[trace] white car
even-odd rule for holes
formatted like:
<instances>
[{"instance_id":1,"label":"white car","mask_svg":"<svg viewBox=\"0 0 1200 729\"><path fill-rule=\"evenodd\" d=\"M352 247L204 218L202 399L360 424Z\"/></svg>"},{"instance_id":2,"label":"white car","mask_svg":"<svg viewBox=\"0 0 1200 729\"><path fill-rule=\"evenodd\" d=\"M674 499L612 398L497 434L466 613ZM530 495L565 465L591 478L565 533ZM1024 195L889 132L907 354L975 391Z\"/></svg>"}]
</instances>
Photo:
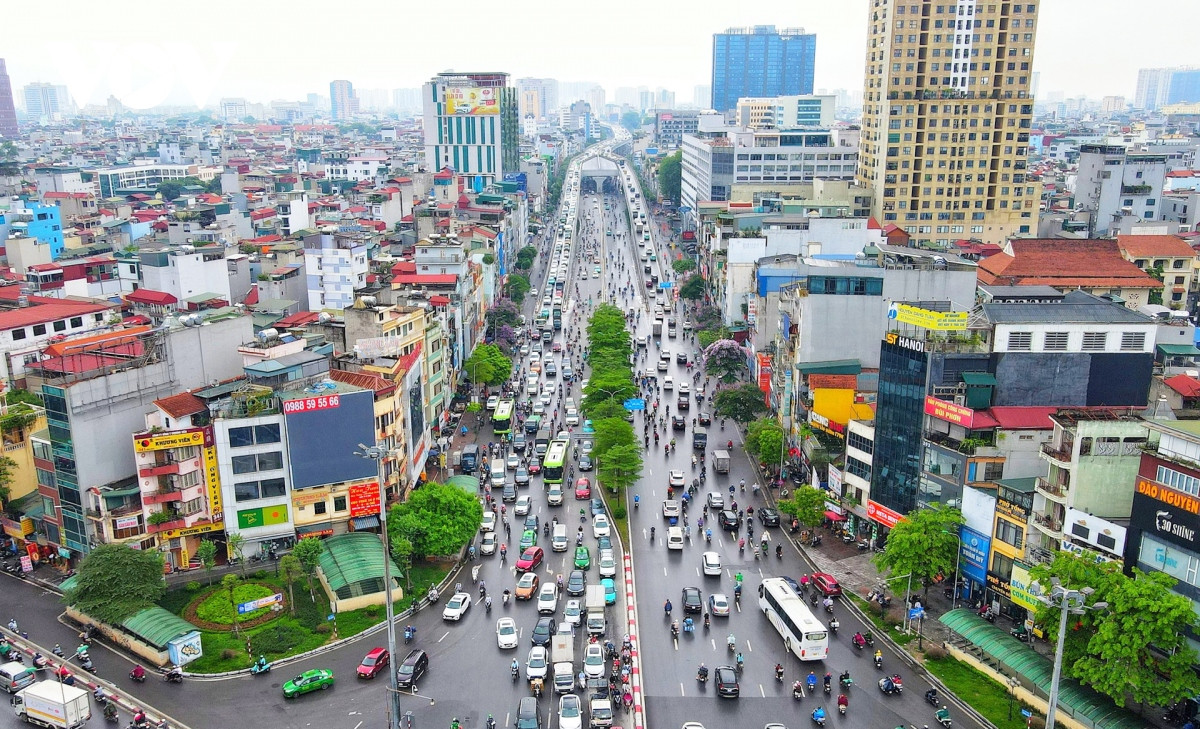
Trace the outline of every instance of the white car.
<instances>
[{"instance_id":1,"label":"white car","mask_svg":"<svg viewBox=\"0 0 1200 729\"><path fill-rule=\"evenodd\" d=\"M496 524L496 514L492 511L484 511L482 522L480 528L481 532L491 532L495 530Z\"/></svg>"},{"instance_id":2,"label":"white car","mask_svg":"<svg viewBox=\"0 0 1200 729\"><path fill-rule=\"evenodd\" d=\"M520 465L520 457L515 453L510 453L506 459L505 465L507 470L516 470Z\"/></svg>"},{"instance_id":3,"label":"white car","mask_svg":"<svg viewBox=\"0 0 1200 729\"><path fill-rule=\"evenodd\" d=\"M546 391L541 394L539 399L539 403L544 407L548 407L553 400L553 391Z\"/></svg>"},{"instance_id":4,"label":"white car","mask_svg":"<svg viewBox=\"0 0 1200 729\"><path fill-rule=\"evenodd\" d=\"M616 567L615 556L612 550L606 549L601 551L598 561L598 566L600 577L613 577L616 573Z\"/></svg>"},{"instance_id":5,"label":"white car","mask_svg":"<svg viewBox=\"0 0 1200 729\"><path fill-rule=\"evenodd\" d=\"M567 601L564 611L564 618L565 622L575 625L581 624L582 616L582 612L581 601L577 599L572 599Z\"/></svg>"},{"instance_id":6,"label":"white car","mask_svg":"<svg viewBox=\"0 0 1200 729\"><path fill-rule=\"evenodd\" d=\"M685 396L690 395L690 385L686 382L680 382L678 387L677 394L681 396Z\"/></svg>"},{"instance_id":7,"label":"white car","mask_svg":"<svg viewBox=\"0 0 1200 729\"><path fill-rule=\"evenodd\" d=\"M540 678L544 680L548 671L548 659L547 648L540 646L535 646L530 649L526 665L526 676L527 680L531 680L535 678Z\"/></svg>"},{"instance_id":8,"label":"white car","mask_svg":"<svg viewBox=\"0 0 1200 729\"><path fill-rule=\"evenodd\" d=\"M500 398L496 395L494 395L489 397L486 403L487 410L495 410L497 406Z\"/></svg>"},{"instance_id":9,"label":"white car","mask_svg":"<svg viewBox=\"0 0 1200 729\"><path fill-rule=\"evenodd\" d=\"M547 491L547 502L549 506L561 506L563 503L563 491L560 484L551 484Z\"/></svg>"},{"instance_id":10,"label":"white car","mask_svg":"<svg viewBox=\"0 0 1200 729\"><path fill-rule=\"evenodd\" d=\"M480 545L480 553L483 555L491 555L495 553L497 548L497 542L496 533L493 531L483 533Z\"/></svg>"},{"instance_id":11,"label":"white car","mask_svg":"<svg viewBox=\"0 0 1200 729\"><path fill-rule=\"evenodd\" d=\"M497 621L496 628L497 641L499 649L515 649L518 645L518 630L514 619L509 617L502 617Z\"/></svg>"},{"instance_id":12,"label":"white car","mask_svg":"<svg viewBox=\"0 0 1200 729\"><path fill-rule=\"evenodd\" d=\"M573 694L563 694L560 698L558 717L558 729L582 729L583 725L582 712L582 702L579 697Z\"/></svg>"},{"instance_id":13,"label":"white car","mask_svg":"<svg viewBox=\"0 0 1200 729\"><path fill-rule=\"evenodd\" d=\"M594 538L609 537L611 532L610 525L607 516L603 514L599 514L594 517L592 522L593 534Z\"/></svg>"},{"instance_id":14,"label":"white car","mask_svg":"<svg viewBox=\"0 0 1200 729\"><path fill-rule=\"evenodd\" d=\"M539 590L537 601L537 611L539 615L553 615L557 609L557 602L558 598L556 585L552 582L548 581L542 584Z\"/></svg>"},{"instance_id":15,"label":"white car","mask_svg":"<svg viewBox=\"0 0 1200 729\"><path fill-rule=\"evenodd\" d=\"M565 422L569 425L575 426L579 425L579 414L576 408L572 407L568 407L565 412Z\"/></svg>"},{"instance_id":16,"label":"white car","mask_svg":"<svg viewBox=\"0 0 1200 729\"><path fill-rule=\"evenodd\" d=\"M730 606L728 598L725 594L719 593L714 593L709 595L709 612L715 616L729 616L730 612Z\"/></svg>"},{"instance_id":17,"label":"white car","mask_svg":"<svg viewBox=\"0 0 1200 729\"><path fill-rule=\"evenodd\" d=\"M686 476L682 470L671 470L669 476L669 485L674 488L682 488L686 486Z\"/></svg>"},{"instance_id":18,"label":"white car","mask_svg":"<svg viewBox=\"0 0 1200 729\"><path fill-rule=\"evenodd\" d=\"M584 660L584 671L587 677L592 678L599 678L604 675L606 664L603 646L599 643L589 643L586 648Z\"/></svg>"},{"instance_id":19,"label":"white car","mask_svg":"<svg viewBox=\"0 0 1200 729\"><path fill-rule=\"evenodd\" d=\"M705 551L702 556L702 562L703 574L707 576L720 576L722 573L722 565L719 553L712 551Z\"/></svg>"},{"instance_id":20,"label":"white car","mask_svg":"<svg viewBox=\"0 0 1200 729\"><path fill-rule=\"evenodd\" d=\"M530 513L532 506L532 496L524 494L517 497L514 509L517 516L525 516Z\"/></svg>"},{"instance_id":21,"label":"white car","mask_svg":"<svg viewBox=\"0 0 1200 729\"><path fill-rule=\"evenodd\" d=\"M663 380L662 386L665 391L672 391L674 388L674 382L673 377L669 376L665 376Z\"/></svg>"},{"instance_id":22,"label":"white car","mask_svg":"<svg viewBox=\"0 0 1200 729\"><path fill-rule=\"evenodd\" d=\"M544 416L547 408L547 404L539 400L540 401L535 402L532 410L534 414Z\"/></svg>"},{"instance_id":23,"label":"white car","mask_svg":"<svg viewBox=\"0 0 1200 729\"><path fill-rule=\"evenodd\" d=\"M449 600L444 608L442 616L444 621L460 621L467 612L471 606L472 598L470 594L460 592L453 595Z\"/></svg>"}]
</instances>

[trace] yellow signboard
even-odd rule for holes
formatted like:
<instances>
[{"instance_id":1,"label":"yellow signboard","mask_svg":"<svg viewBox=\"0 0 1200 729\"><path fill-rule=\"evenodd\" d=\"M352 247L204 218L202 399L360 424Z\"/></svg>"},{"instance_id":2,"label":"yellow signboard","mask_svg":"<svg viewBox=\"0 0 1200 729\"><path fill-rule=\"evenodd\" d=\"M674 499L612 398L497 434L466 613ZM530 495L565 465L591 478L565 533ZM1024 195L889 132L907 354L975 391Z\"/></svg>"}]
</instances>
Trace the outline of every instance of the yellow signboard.
<instances>
[{"instance_id":1,"label":"yellow signboard","mask_svg":"<svg viewBox=\"0 0 1200 729\"><path fill-rule=\"evenodd\" d=\"M221 522L223 518L223 504L216 447L204 447L205 474L210 514L214 522Z\"/></svg>"},{"instance_id":2,"label":"yellow signboard","mask_svg":"<svg viewBox=\"0 0 1200 729\"><path fill-rule=\"evenodd\" d=\"M484 114L493 115L499 113L499 100L496 89L492 88L470 87L452 87L446 89L445 97L447 114L452 115Z\"/></svg>"},{"instance_id":3,"label":"yellow signboard","mask_svg":"<svg viewBox=\"0 0 1200 729\"><path fill-rule=\"evenodd\" d=\"M942 312L929 310L901 303L892 303L889 309L889 319L931 330L963 330L967 328L969 312Z\"/></svg>"},{"instance_id":4,"label":"yellow signboard","mask_svg":"<svg viewBox=\"0 0 1200 729\"><path fill-rule=\"evenodd\" d=\"M197 428L154 435L143 435L134 438L134 446L135 452L144 452L191 446L198 446L204 444L204 434L202 429Z\"/></svg>"}]
</instances>

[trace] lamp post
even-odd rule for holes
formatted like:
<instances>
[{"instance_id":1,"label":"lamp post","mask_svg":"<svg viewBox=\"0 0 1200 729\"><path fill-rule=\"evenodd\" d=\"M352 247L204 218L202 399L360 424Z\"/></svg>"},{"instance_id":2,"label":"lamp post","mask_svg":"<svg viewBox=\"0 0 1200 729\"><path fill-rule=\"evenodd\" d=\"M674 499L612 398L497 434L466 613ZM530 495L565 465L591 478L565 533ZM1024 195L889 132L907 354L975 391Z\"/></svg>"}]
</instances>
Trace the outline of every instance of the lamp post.
<instances>
[{"instance_id":1,"label":"lamp post","mask_svg":"<svg viewBox=\"0 0 1200 729\"><path fill-rule=\"evenodd\" d=\"M1017 678L1011 676L1006 679L1009 691L1008 719L1012 721L1012 712L1015 695L1015 689L1020 683Z\"/></svg>"},{"instance_id":2,"label":"lamp post","mask_svg":"<svg viewBox=\"0 0 1200 729\"><path fill-rule=\"evenodd\" d=\"M1045 728L1055 729L1056 707L1060 682L1068 614L1080 615L1090 610L1095 611L1107 609L1107 602L1097 602L1089 606L1085 600L1094 593L1094 588L1084 587L1077 590L1068 588L1060 584L1058 578L1052 578L1052 585L1048 594L1044 594L1040 585L1035 581L1030 586L1029 592L1044 605L1051 607L1057 607L1061 610L1056 650L1055 652Z\"/></svg>"},{"instance_id":3,"label":"lamp post","mask_svg":"<svg viewBox=\"0 0 1200 729\"><path fill-rule=\"evenodd\" d=\"M355 451L355 455L374 461L376 465L380 504L380 521L383 545L386 630L388 651L393 660L396 655L395 621L392 591L391 559L386 516L387 512L384 485L384 468L383 459L389 452L382 443L370 447L359 443L359 451ZM389 696L387 712L389 729L399 729L399 696L396 670L389 668Z\"/></svg>"}]
</instances>

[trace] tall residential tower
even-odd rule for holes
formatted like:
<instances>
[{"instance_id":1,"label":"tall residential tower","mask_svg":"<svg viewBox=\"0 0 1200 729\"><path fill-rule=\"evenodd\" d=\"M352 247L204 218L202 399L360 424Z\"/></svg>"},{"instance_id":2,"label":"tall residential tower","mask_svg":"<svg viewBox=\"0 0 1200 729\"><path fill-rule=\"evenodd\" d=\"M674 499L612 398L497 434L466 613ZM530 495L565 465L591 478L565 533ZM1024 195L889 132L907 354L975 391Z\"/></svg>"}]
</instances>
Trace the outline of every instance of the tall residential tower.
<instances>
[{"instance_id":1,"label":"tall residential tower","mask_svg":"<svg viewBox=\"0 0 1200 729\"><path fill-rule=\"evenodd\" d=\"M942 248L963 237L998 243L1011 236L1036 232L1041 186L1028 180L1027 153L1034 101L1030 92L1039 2L981 2L961 0L935 4L929 0L871 0L863 104L863 125L858 178L861 184L873 189L872 214L885 225L893 223L909 231L913 243Z\"/></svg>"},{"instance_id":2,"label":"tall residential tower","mask_svg":"<svg viewBox=\"0 0 1200 729\"><path fill-rule=\"evenodd\" d=\"M331 119L336 120L350 119L359 112L359 100L356 95L352 83L347 80L335 80L330 83Z\"/></svg>"},{"instance_id":3,"label":"tall residential tower","mask_svg":"<svg viewBox=\"0 0 1200 729\"><path fill-rule=\"evenodd\" d=\"M713 36L711 99L713 110L732 111L740 97L766 97L809 94L813 92L816 34L806 34L803 29L786 29L777 31L774 25L762 25L744 28L730 28Z\"/></svg>"},{"instance_id":4,"label":"tall residential tower","mask_svg":"<svg viewBox=\"0 0 1200 729\"><path fill-rule=\"evenodd\" d=\"M5 60L0 58L0 137L7 139L16 139L19 134L10 78L7 74Z\"/></svg>"}]
</instances>

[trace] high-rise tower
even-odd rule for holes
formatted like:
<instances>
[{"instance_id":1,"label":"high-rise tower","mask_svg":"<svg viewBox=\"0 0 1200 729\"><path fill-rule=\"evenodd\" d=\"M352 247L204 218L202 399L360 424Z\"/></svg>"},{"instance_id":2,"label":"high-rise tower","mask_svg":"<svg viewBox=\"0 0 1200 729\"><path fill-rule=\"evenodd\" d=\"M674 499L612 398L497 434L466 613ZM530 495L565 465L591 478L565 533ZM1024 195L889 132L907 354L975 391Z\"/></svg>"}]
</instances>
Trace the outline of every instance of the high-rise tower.
<instances>
[{"instance_id":1,"label":"high-rise tower","mask_svg":"<svg viewBox=\"0 0 1200 729\"><path fill-rule=\"evenodd\" d=\"M0 137L7 139L15 139L19 134L10 78L7 74L5 60L0 58Z\"/></svg>"},{"instance_id":2,"label":"high-rise tower","mask_svg":"<svg viewBox=\"0 0 1200 729\"><path fill-rule=\"evenodd\" d=\"M331 118L335 120L349 119L359 112L359 100L355 94L353 84L346 80L334 80L330 84Z\"/></svg>"},{"instance_id":3,"label":"high-rise tower","mask_svg":"<svg viewBox=\"0 0 1200 729\"><path fill-rule=\"evenodd\" d=\"M745 28L730 28L713 36L711 99L713 108L718 111L734 110L738 98L811 94L813 90L816 34L806 34L803 29L786 29L777 31L774 25L761 25Z\"/></svg>"}]
</instances>

